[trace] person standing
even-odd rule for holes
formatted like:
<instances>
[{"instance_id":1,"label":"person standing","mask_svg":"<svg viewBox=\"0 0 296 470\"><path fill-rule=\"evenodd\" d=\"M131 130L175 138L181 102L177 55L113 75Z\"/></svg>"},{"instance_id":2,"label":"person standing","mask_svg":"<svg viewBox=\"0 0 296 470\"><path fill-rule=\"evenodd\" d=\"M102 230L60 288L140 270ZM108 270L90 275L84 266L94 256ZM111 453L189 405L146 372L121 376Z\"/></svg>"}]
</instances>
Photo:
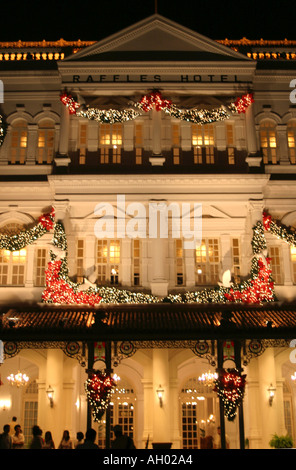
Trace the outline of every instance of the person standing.
<instances>
[{"instance_id":1,"label":"person standing","mask_svg":"<svg viewBox=\"0 0 296 470\"><path fill-rule=\"evenodd\" d=\"M38 425L34 425L32 429L32 430L33 437L28 449L42 449L43 447L42 431Z\"/></svg>"},{"instance_id":2,"label":"person standing","mask_svg":"<svg viewBox=\"0 0 296 470\"><path fill-rule=\"evenodd\" d=\"M96 438L96 431L93 429L91 428L86 431L86 433L84 443L78 444L75 448L79 450L84 449L99 449L98 445L94 442Z\"/></svg>"},{"instance_id":3,"label":"person standing","mask_svg":"<svg viewBox=\"0 0 296 470\"><path fill-rule=\"evenodd\" d=\"M10 425L10 435L13 436L15 432L15 427L17 423L17 417L14 416L13 415L12 420L9 425Z\"/></svg>"},{"instance_id":4,"label":"person standing","mask_svg":"<svg viewBox=\"0 0 296 470\"><path fill-rule=\"evenodd\" d=\"M65 430L63 434L62 439L60 443L58 448L61 449L72 449L73 447L73 446L72 442L70 438L70 434L68 430Z\"/></svg>"},{"instance_id":5,"label":"person standing","mask_svg":"<svg viewBox=\"0 0 296 470\"><path fill-rule=\"evenodd\" d=\"M10 426L11 425L7 424L3 426L3 432L0 437L0 449L12 449L12 438L10 435Z\"/></svg>"},{"instance_id":6,"label":"person standing","mask_svg":"<svg viewBox=\"0 0 296 470\"><path fill-rule=\"evenodd\" d=\"M43 449L55 449L55 445L53 439L52 440L52 435L50 431L48 431L45 433L44 440Z\"/></svg>"},{"instance_id":7,"label":"person standing","mask_svg":"<svg viewBox=\"0 0 296 470\"><path fill-rule=\"evenodd\" d=\"M118 425L114 426L113 431L115 435L115 440L112 441L111 446L112 449L133 449L137 448L135 446L132 438L124 434L123 434L121 425Z\"/></svg>"},{"instance_id":8,"label":"person standing","mask_svg":"<svg viewBox=\"0 0 296 470\"><path fill-rule=\"evenodd\" d=\"M24 447L25 441L24 436L22 432L21 427L18 423L14 428L15 432L12 437L12 448L15 449L23 449Z\"/></svg>"}]
</instances>

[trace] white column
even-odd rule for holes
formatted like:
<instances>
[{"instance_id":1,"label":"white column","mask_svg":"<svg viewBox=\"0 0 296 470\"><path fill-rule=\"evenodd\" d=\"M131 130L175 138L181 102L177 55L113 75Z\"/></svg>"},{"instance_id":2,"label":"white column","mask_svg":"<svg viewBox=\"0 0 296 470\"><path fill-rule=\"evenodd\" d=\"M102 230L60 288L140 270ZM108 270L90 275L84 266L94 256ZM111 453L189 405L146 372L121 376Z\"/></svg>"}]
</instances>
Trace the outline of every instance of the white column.
<instances>
[{"instance_id":1,"label":"white column","mask_svg":"<svg viewBox=\"0 0 296 470\"><path fill-rule=\"evenodd\" d=\"M51 407L45 391L46 402L46 429L43 429L44 433L48 430L52 432L53 438L57 447L61 439L61 434L64 426L63 413L65 404L63 400L63 365L64 359L62 351L57 349L49 349L47 352L47 367L45 384L46 390L50 385L54 391L53 402L53 407Z\"/></svg>"},{"instance_id":2,"label":"white column","mask_svg":"<svg viewBox=\"0 0 296 470\"><path fill-rule=\"evenodd\" d=\"M67 107L61 103L61 113L60 132L59 139L58 154L55 159L55 163L57 167L68 166L71 160L68 156L69 145L70 127L70 115Z\"/></svg>"},{"instance_id":3,"label":"white column","mask_svg":"<svg viewBox=\"0 0 296 470\"><path fill-rule=\"evenodd\" d=\"M253 105L251 104L246 110L245 114L246 120L246 128L247 144L248 156L245 161L251 166L260 166L262 158L257 155L258 147L256 131Z\"/></svg>"},{"instance_id":4,"label":"white column","mask_svg":"<svg viewBox=\"0 0 296 470\"><path fill-rule=\"evenodd\" d=\"M168 231L165 239L166 234L162 232L162 221L165 226L166 222L167 208L166 203L157 203L151 202L149 205L149 236L151 240L150 249L152 250L151 254L152 262L152 277L151 288L152 294L165 296L167 294L168 286L168 282L166 274L166 268L168 244Z\"/></svg>"},{"instance_id":5,"label":"white column","mask_svg":"<svg viewBox=\"0 0 296 470\"><path fill-rule=\"evenodd\" d=\"M289 165L290 163L288 153L287 132L286 125L278 125L277 128L278 147L279 151L279 163L283 165Z\"/></svg>"},{"instance_id":6,"label":"white column","mask_svg":"<svg viewBox=\"0 0 296 470\"><path fill-rule=\"evenodd\" d=\"M172 442L172 448L179 449L181 448L182 440L180 425L180 412L179 405L180 407L179 398L179 388L178 390L179 383L178 379L175 375L176 369L173 371L171 371L170 384L170 420L171 440L168 442ZM173 373L174 377L171 377Z\"/></svg>"},{"instance_id":7,"label":"white column","mask_svg":"<svg viewBox=\"0 0 296 470\"><path fill-rule=\"evenodd\" d=\"M28 134L27 153L26 164L28 164L35 165L36 161L36 156L38 145L38 126L35 124L29 124L28 127Z\"/></svg>"},{"instance_id":8,"label":"white column","mask_svg":"<svg viewBox=\"0 0 296 470\"><path fill-rule=\"evenodd\" d=\"M35 251L36 247L32 245L29 245L26 247L27 257L26 272L25 287L34 287L34 271Z\"/></svg>"},{"instance_id":9,"label":"white column","mask_svg":"<svg viewBox=\"0 0 296 470\"><path fill-rule=\"evenodd\" d=\"M195 284L195 250L193 249L185 249L184 252L185 275L185 280L187 288L188 287L193 287Z\"/></svg>"},{"instance_id":10,"label":"white column","mask_svg":"<svg viewBox=\"0 0 296 470\"><path fill-rule=\"evenodd\" d=\"M250 362L247 369L247 375L246 396L244 405L245 415L247 414L246 425L246 430L245 434L249 441L249 449L260 449L262 440L262 432L261 428L262 426L260 418L260 396L259 391L258 368L258 359L254 357Z\"/></svg>"},{"instance_id":11,"label":"white column","mask_svg":"<svg viewBox=\"0 0 296 470\"><path fill-rule=\"evenodd\" d=\"M85 255L84 259L85 265L85 270L86 276L89 280L89 276L94 275L96 262L95 261L96 256L97 238L93 235L91 236L87 236L85 240ZM92 279L93 283L94 279Z\"/></svg>"},{"instance_id":12,"label":"white column","mask_svg":"<svg viewBox=\"0 0 296 470\"><path fill-rule=\"evenodd\" d=\"M246 110L245 114L246 118L246 125L247 143L247 147L249 155L256 154L258 150L257 138L256 133L254 114L253 105L251 104Z\"/></svg>"},{"instance_id":13,"label":"white column","mask_svg":"<svg viewBox=\"0 0 296 470\"><path fill-rule=\"evenodd\" d=\"M279 432L277 416L277 409L279 397L276 390L272 405L270 407L268 389L272 383L273 388L276 386L276 375L274 353L274 348L267 348L263 355L259 357L258 361L259 381L260 412L262 423L262 448L269 448L269 442L273 434Z\"/></svg>"},{"instance_id":14,"label":"white column","mask_svg":"<svg viewBox=\"0 0 296 470\"><path fill-rule=\"evenodd\" d=\"M154 349L153 352L153 416L154 420L153 427L153 442L170 442L170 412L171 408L170 403L169 374L169 365L168 350L164 349ZM157 389L163 389L163 403L161 407L157 393Z\"/></svg>"},{"instance_id":15,"label":"white column","mask_svg":"<svg viewBox=\"0 0 296 470\"><path fill-rule=\"evenodd\" d=\"M132 267L131 265L133 256L132 249L132 240L129 238L123 238L121 241L121 281L122 285L131 286L133 282L132 281Z\"/></svg>"},{"instance_id":16,"label":"white column","mask_svg":"<svg viewBox=\"0 0 296 470\"><path fill-rule=\"evenodd\" d=\"M281 435L285 435L287 434L287 430L285 424L284 405L283 390L285 379L281 378L276 379L276 405L278 421L278 434ZM281 375L281 370L280 373Z\"/></svg>"},{"instance_id":17,"label":"white column","mask_svg":"<svg viewBox=\"0 0 296 470\"><path fill-rule=\"evenodd\" d=\"M221 277L228 269L231 273L232 267L232 262L231 243L231 239L229 234L221 234L220 238L221 250L221 259L222 263L221 270Z\"/></svg>"},{"instance_id":18,"label":"white column","mask_svg":"<svg viewBox=\"0 0 296 470\"><path fill-rule=\"evenodd\" d=\"M142 379L143 389L144 416L143 432L142 443L143 449L149 437L149 448L151 448L151 443L154 439L153 430L153 413L151 413L151 403L153 403L153 381L149 378L145 379Z\"/></svg>"},{"instance_id":19,"label":"white column","mask_svg":"<svg viewBox=\"0 0 296 470\"><path fill-rule=\"evenodd\" d=\"M293 285L293 281L292 268L291 258L290 245L283 243L282 246L283 269L284 273L284 284L287 285Z\"/></svg>"},{"instance_id":20,"label":"white column","mask_svg":"<svg viewBox=\"0 0 296 470\"><path fill-rule=\"evenodd\" d=\"M59 155L62 156L67 156L68 154L69 139L70 129L70 115L69 111L67 107L61 103L61 113L60 130L59 151Z\"/></svg>"},{"instance_id":21,"label":"white column","mask_svg":"<svg viewBox=\"0 0 296 470\"><path fill-rule=\"evenodd\" d=\"M161 166L162 166L166 158L162 157L161 138L161 111L156 111L154 108L152 111L152 156L149 160L152 165Z\"/></svg>"}]
</instances>

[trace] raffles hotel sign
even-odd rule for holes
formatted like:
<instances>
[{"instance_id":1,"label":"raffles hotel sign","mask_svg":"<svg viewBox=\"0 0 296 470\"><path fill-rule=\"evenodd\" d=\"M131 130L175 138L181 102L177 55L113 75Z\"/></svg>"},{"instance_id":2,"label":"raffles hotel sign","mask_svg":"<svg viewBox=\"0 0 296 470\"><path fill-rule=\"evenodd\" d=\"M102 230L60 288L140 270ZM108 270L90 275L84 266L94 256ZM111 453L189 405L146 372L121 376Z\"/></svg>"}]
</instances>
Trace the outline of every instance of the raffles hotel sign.
<instances>
[{"instance_id":1,"label":"raffles hotel sign","mask_svg":"<svg viewBox=\"0 0 296 470\"><path fill-rule=\"evenodd\" d=\"M246 78L238 77L238 75L218 74L188 74L181 74L172 76L156 74L140 74L136 75L130 74L98 74L86 75L74 74L72 77L72 83L147 83L158 83L162 82L167 83L242 83L246 83Z\"/></svg>"}]
</instances>

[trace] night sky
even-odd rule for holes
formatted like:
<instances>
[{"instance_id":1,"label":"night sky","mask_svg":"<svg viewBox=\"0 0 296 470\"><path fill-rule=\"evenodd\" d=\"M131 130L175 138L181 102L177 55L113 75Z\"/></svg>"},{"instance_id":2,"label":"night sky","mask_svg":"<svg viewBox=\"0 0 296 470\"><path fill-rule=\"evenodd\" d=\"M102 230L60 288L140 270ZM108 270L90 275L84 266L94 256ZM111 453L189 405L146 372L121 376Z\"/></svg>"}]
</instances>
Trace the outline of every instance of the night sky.
<instances>
[{"instance_id":1,"label":"night sky","mask_svg":"<svg viewBox=\"0 0 296 470\"><path fill-rule=\"evenodd\" d=\"M12 2L2 2L0 12L0 41L34 40L56 40L62 38L66 40L100 40L153 14L155 10L155 0L85 0L78 3L60 0L37 1L33 0L27 2L16 0ZM199 33L214 39L238 39L245 37L252 39L296 39L296 12L292 1L283 0L279 1L256 1L252 0L243 2L240 0L232 1L183 0L179 2L175 0L157 0L159 14Z\"/></svg>"}]
</instances>

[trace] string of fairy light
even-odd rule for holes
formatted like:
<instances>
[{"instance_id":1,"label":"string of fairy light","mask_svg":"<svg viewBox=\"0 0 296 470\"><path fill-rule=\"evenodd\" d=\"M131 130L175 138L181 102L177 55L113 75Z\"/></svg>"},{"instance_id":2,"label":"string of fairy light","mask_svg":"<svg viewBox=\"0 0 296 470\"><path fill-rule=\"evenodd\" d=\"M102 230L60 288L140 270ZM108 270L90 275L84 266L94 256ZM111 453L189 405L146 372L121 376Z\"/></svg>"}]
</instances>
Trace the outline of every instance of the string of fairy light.
<instances>
[{"instance_id":1,"label":"string of fairy light","mask_svg":"<svg viewBox=\"0 0 296 470\"><path fill-rule=\"evenodd\" d=\"M97 371L90 374L85 384L85 390L87 398L92 409L93 420L96 422L100 421L106 409L108 408L112 394L116 386L117 382L116 377L102 371Z\"/></svg>"},{"instance_id":2,"label":"string of fairy light","mask_svg":"<svg viewBox=\"0 0 296 470\"><path fill-rule=\"evenodd\" d=\"M270 302L276 300L270 264L270 258L261 255L267 248L266 240L264 235L265 229L270 231L283 240L296 246L296 240L295 233L290 229L272 220L270 216L263 214L263 222L258 221L253 228L253 234L251 242L253 253L250 270L250 275L247 280L233 284L229 287L221 286L199 291L188 291L183 293L171 294L163 298L147 293L135 292L115 287L78 283L71 280L69 275L67 239L63 224L59 222L54 222L54 208L50 213L42 215L34 227L10 236L6 235L0 235L0 249L12 251L17 251L34 242L50 230L54 229L52 241L53 248L50 252L50 260L46 272L46 287L42 294L42 301L46 303L63 304L96 305L100 303L113 304L127 303L132 304L144 304L164 302L171 303L223 303L230 302L257 303ZM56 255L54 248L60 250L61 256Z\"/></svg>"},{"instance_id":3,"label":"string of fairy light","mask_svg":"<svg viewBox=\"0 0 296 470\"><path fill-rule=\"evenodd\" d=\"M79 117L82 117L102 123L107 123L111 124L129 121L135 119L143 112L148 112L153 109L157 111L162 111L177 119L198 124L204 124L228 119L233 113L245 113L247 109L254 101L252 93L248 93L239 97L228 105L224 105L211 109L200 109L196 108L190 109L183 109L178 107L170 100L163 98L159 91L155 91L143 96L140 101L132 103L131 107L121 110L110 109L106 110L102 110L98 108L81 106L70 93L63 93L60 98L62 103L68 108L70 114L75 114Z\"/></svg>"},{"instance_id":4,"label":"string of fairy light","mask_svg":"<svg viewBox=\"0 0 296 470\"><path fill-rule=\"evenodd\" d=\"M0 147L1 147L4 141L6 135L7 129L7 125L2 115L0 115Z\"/></svg>"},{"instance_id":5,"label":"string of fairy light","mask_svg":"<svg viewBox=\"0 0 296 470\"><path fill-rule=\"evenodd\" d=\"M245 391L246 379L246 375L242 374L236 369L223 369L219 374L218 378L214 382L214 390L222 401L224 406L224 413L229 421L233 421L237 413L237 409L242 403Z\"/></svg>"},{"instance_id":6,"label":"string of fairy light","mask_svg":"<svg viewBox=\"0 0 296 470\"><path fill-rule=\"evenodd\" d=\"M52 209L50 213L42 215L39 219L38 223L29 229L24 229L17 233L12 235L0 234L0 249L11 251L18 251L33 243L40 238L54 227L54 209Z\"/></svg>"}]
</instances>

